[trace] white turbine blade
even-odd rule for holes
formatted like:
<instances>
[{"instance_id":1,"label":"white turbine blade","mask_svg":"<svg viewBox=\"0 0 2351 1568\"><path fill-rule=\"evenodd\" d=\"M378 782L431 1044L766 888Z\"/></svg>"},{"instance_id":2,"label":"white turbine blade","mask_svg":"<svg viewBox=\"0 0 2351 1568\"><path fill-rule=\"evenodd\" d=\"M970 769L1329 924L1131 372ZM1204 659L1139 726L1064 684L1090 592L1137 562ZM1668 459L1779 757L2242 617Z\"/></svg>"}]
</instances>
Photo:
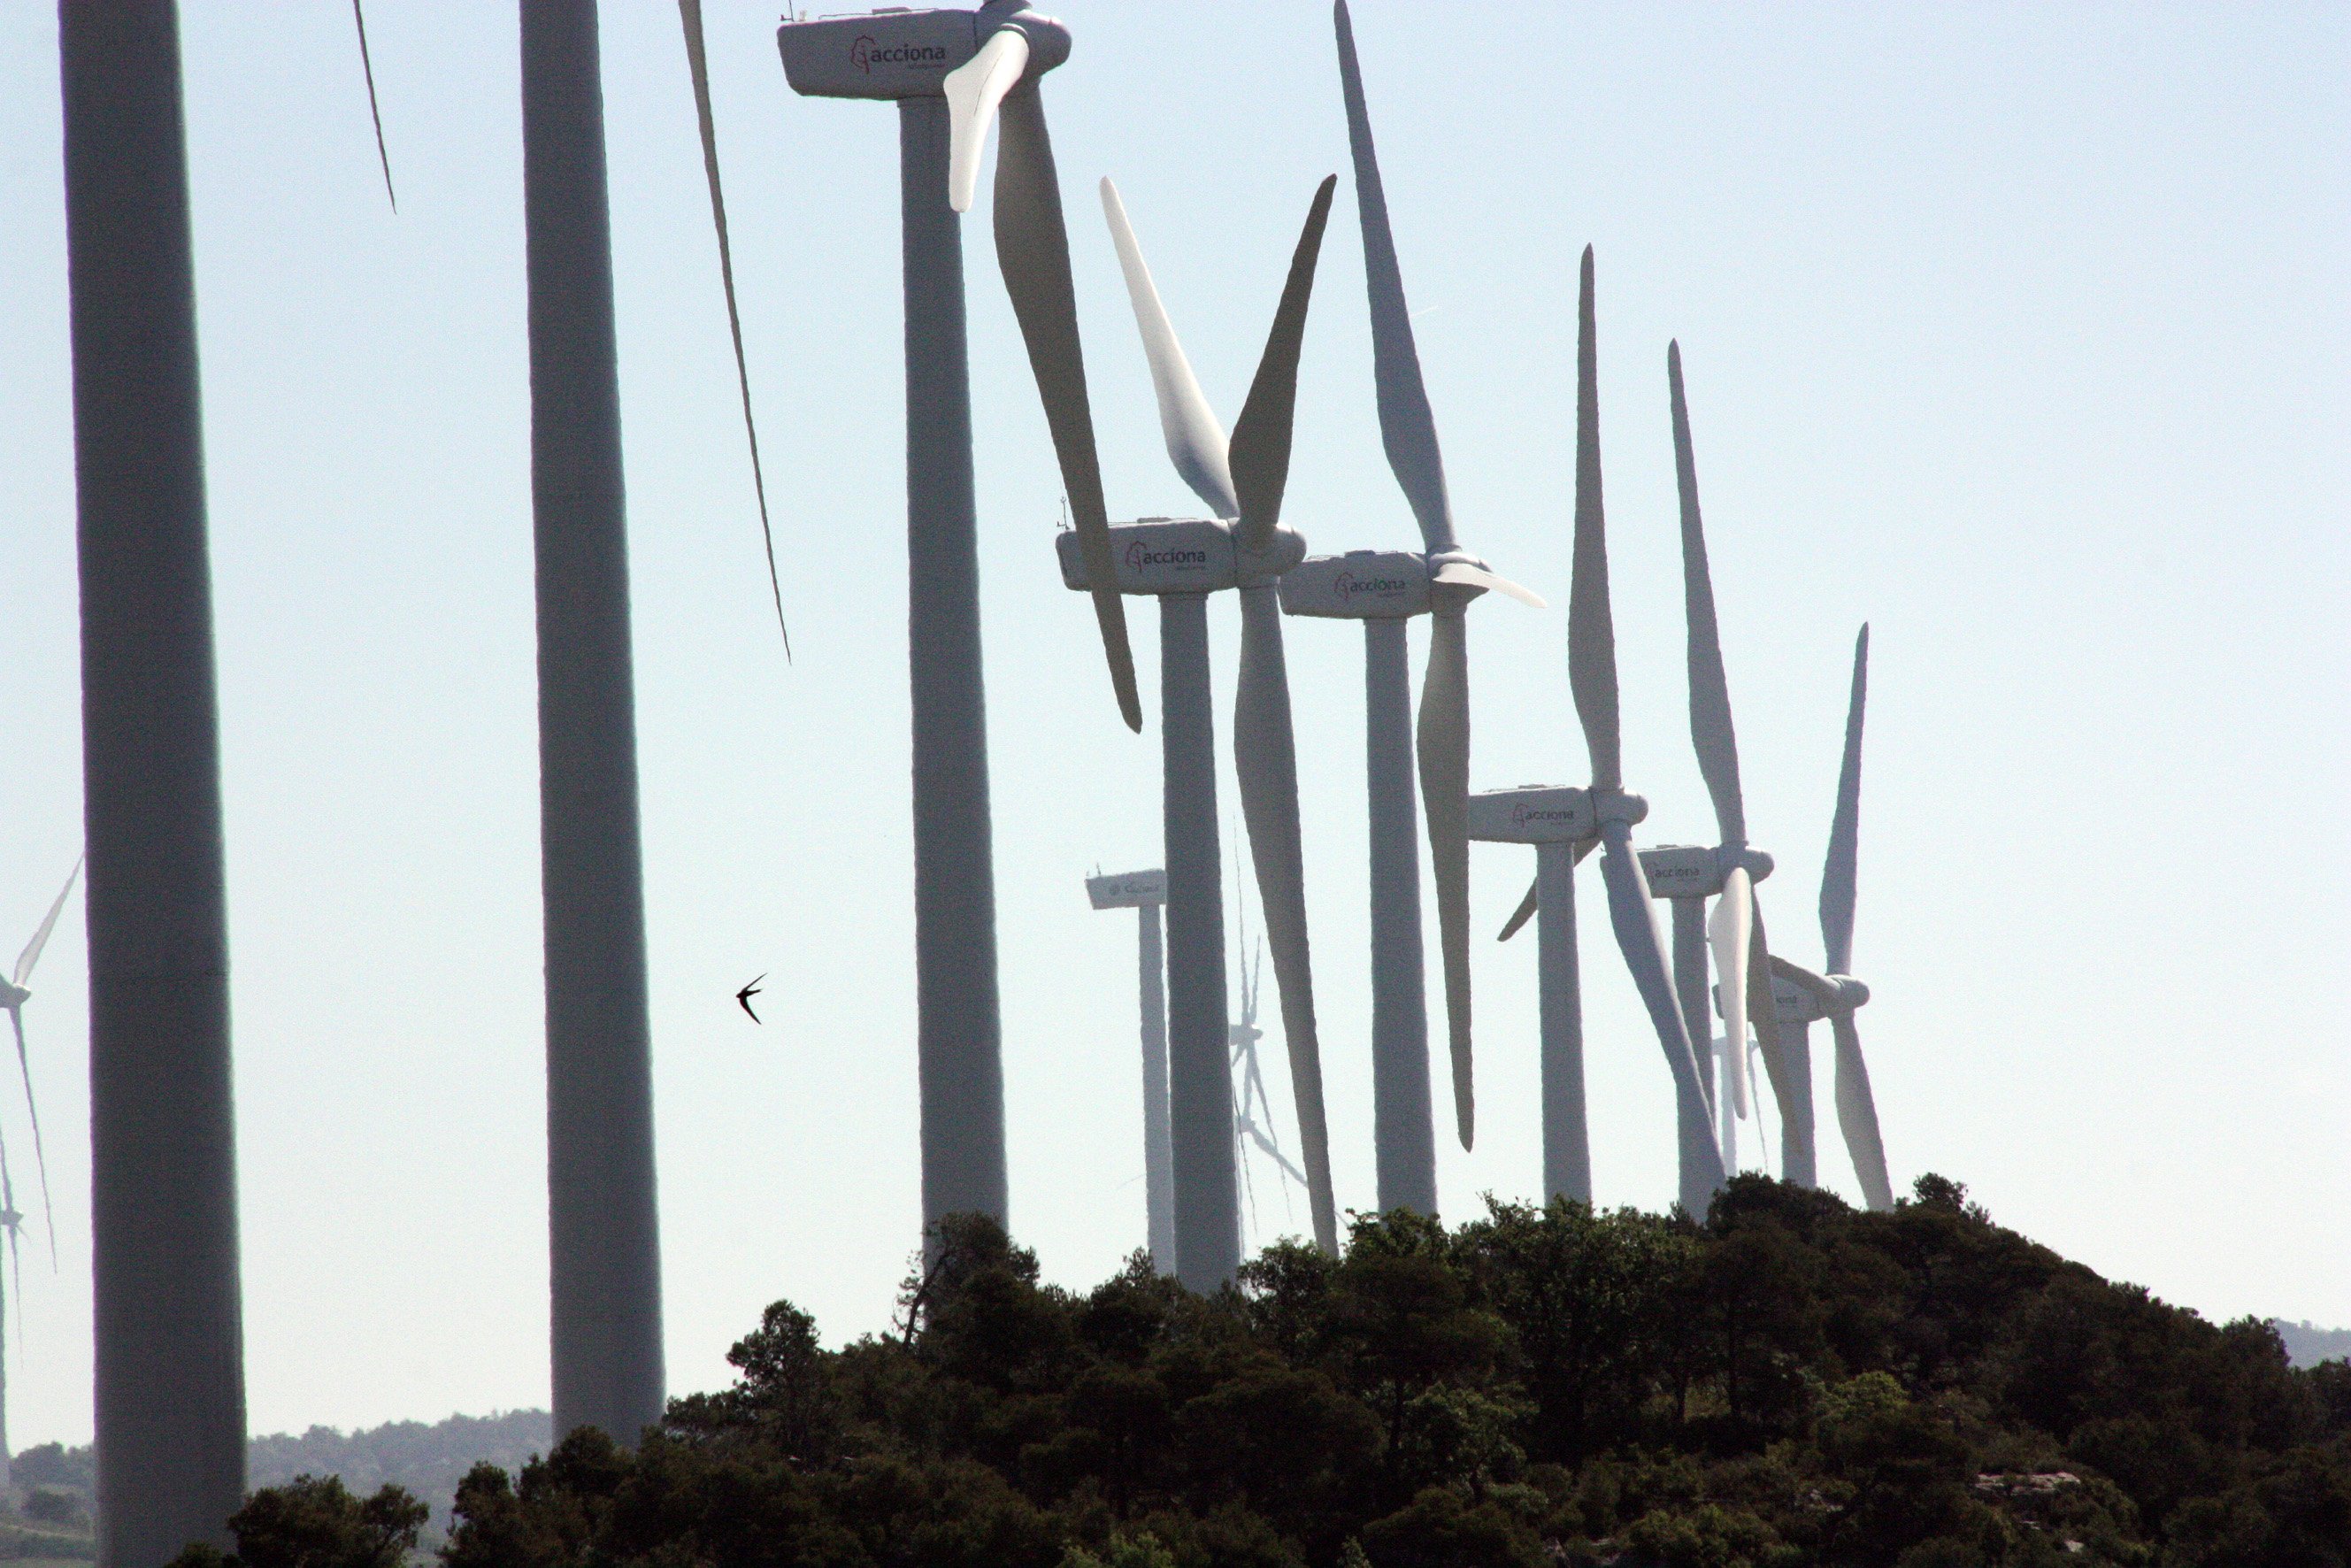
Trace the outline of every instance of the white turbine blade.
<instances>
[{"instance_id":1,"label":"white turbine blade","mask_svg":"<svg viewBox=\"0 0 2351 1568\"><path fill-rule=\"evenodd\" d=\"M954 212L967 212L974 198L979 166L987 131L1005 96L1019 83L1029 64L1030 46L1019 28L1007 26L997 31L966 64L946 74L942 82L950 115L949 202Z\"/></svg>"},{"instance_id":2,"label":"white turbine blade","mask_svg":"<svg viewBox=\"0 0 2351 1568\"><path fill-rule=\"evenodd\" d=\"M1274 967L1317 1243L1330 1257L1339 1250L1314 1000L1303 873L1295 747L1277 588L1261 586L1241 589L1242 643L1235 706L1233 747L1244 817L1258 882L1261 919Z\"/></svg>"},{"instance_id":3,"label":"white turbine blade","mask_svg":"<svg viewBox=\"0 0 2351 1568\"><path fill-rule=\"evenodd\" d=\"M1161 301L1114 183L1105 176L1099 185L1106 219L1117 252L1150 371L1167 452L1180 476L1218 518L1237 517L1240 512L1229 470L1228 438L1200 388Z\"/></svg>"},{"instance_id":4,"label":"white turbine blade","mask_svg":"<svg viewBox=\"0 0 2351 1568\"><path fill-rule=\"evenodd\" d=\"M1623 784L1617 677L1608 576L1596 390L1596 341L1593 255L1587 246L1582 262L1579 310L1576 463L1573 561L1569 621L1570 687L1591 756L1594 788L1619 789Z\"/></svg>"},{"instance_id":5,"label":"white turbine blade","mask_svg":"<svg viewBox=\"0 0 2351 1568\"><path fill-rule=\"evenodd\" d=\"M1752 923L1751 882L1744 868L1734 868L1729 874L1708 925L1719 988L1726 1042L1724 1056L1732 1106L1738 1118L1748 1119L1753 1115L1746 1063L1748 1036L1746 994Z\"/></svg>"},{"instance_id":6,"label":"white turbine blade","mask_svg":"<svg viewBox=\"0 0 2351 1568\"><path fill-rule=\"evenodd\" d=\"M1671 980L1648 883L1629 838L1629 829L1619 822L1604 825L1603 872L1614 936L1645 1003L1677 1084L1698 1105L1711 1103L1697 1053ZM1719 1189L1726 1180L1719 1150L1709 1138L1701 1143L1713 1155L1713 1171L1707 1173L1708 1190Z\"/></svg>"},{"instance_id":7,"label":"white turbine blade","mask_svg":"<svg viewBox=\"0 0 2351 1568\"><path fill-rule=\"evenodd\" d=\"M1771 982L1771 961L1759 893L1750 890L1753 917L1747 973L1745 1013L1771 1083L1782 1121L1791 1114L1792 1098L1799 1092L1792 1078L1781 1035L1777 1006Z\"/></svg>"},{"instance_id":8,"label":"white turbine blade","mask_svg":"<svg viewBox=\"0 0 2351 1568\"><path fill-rule=\"evenodd\" d=\"M1834 1096L1839 1124L1869 1207L1886 1212L1895 1206L1873 1093L1851 1012L1840 1012L1832 1019L1835 1045Z\"/></svg>"},{"instance_id":9,"label":"white turbine blade","mask_svg":"<svg viewBox=\"0 0 2351 1568\"><path fill-rule=\"evenodd\" d=\"M16 963L13 977L14 983L21 988L29 977L57 921L83 863L78 858L67 882Z\"/></svg>"},{"instance_id":10,"label":"white turbine blade","mask_svg":"<svg viewBox=\"0 0 2351 1568\"><path fill-rule=\"evenodd\" d=\"M1548 608L1547 601L1531 591L1488 570L1462 562L1451 562L1439 569L1435 578L1436 581L1469 585L1499 592L1537 609Z\"/></svg>"},{"instance_id":11,"label":"white turbine blade","mask_svg":"<svg viewBox=\"0 0 2351 1568\"><path fill-rule=\"evenodd\" d=\"M995 234L999 268L1029 356L1080 544L1116 699L1129 730L1141 733L1143 716L1123 602L1119 589L1090 406L1057 172L1040 93L1031 84L1008 96L1000 106L1001 135L994 190Z\"/></svg>"},{"instance_id":12,"label":"white turbine blade","mask_svg":"<svg viewBox=\"0 0 2351 1568\"><path fill-rule=\"evenodd\" d=\"M1687 651L1691 729L1701 770L1713 802L1722 842L1737 846L1747 841L1736 744L1703 528L1678 344L1673 341L1667 350L1670 406L1679 494L1687 639Z\"/></svg>"},{"instance_id":13,"label":"white turbine blade","mask_svg":"<svg viewBox=\"0 0 2351 1568\"><path fill-rule=\"evenodd\" d=\"M1856 642L1843 758L1828 852L1822 880L1819 908L1829 974L1850 974L1857 870L1858 816L1869 632L1865 623Z\"/></svg>"},{"instance_id":14,"label":"white turbine blade","mask_svg":"<svg viewBox=\"0 0 2351 1568\"><path fill-rule=\"evenodd\" d=\"M1462 607L1439 605L1432 615L1430 639L1416 741L1424 810L1436 890L1458 1134L1464 1150L1473 1147L1475 1131L1468 915L1469 900L1467 808L1470 740L1465 613Z\"/></svg>"}]
</instances>

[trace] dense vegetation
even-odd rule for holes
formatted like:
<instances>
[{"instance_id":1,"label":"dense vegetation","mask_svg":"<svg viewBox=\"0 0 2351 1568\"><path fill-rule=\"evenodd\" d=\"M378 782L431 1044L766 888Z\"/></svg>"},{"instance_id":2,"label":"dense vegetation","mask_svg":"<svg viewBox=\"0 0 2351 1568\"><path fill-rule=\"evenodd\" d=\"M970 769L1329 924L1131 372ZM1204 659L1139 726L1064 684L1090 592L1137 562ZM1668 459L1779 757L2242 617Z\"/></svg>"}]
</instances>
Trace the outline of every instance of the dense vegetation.
<instances>
[{"instance_id":1,"label":"dense vegetation","mask_svg":"<svg viewBox=\"0 0 2351 1568\"><path fill-rule=\"evenodd\" d=\"M984 1221L952 1223L904 1289L895 1332L826 1352L809 1316L780 1301L733 1352L735 1387L679 1401L632 1451L588 1431L519 1470L480 1466L459 1487L447 1568L773 1567L1170 1568L1181 1564L1444 1568L1588 1563L1705 1568L1820 1563L1898 1568L2071 1563L2179 1568L2322 1568L2351 1563L2351 1365L2292 1368L2273 1328L2252 1319L2220 1327L2097 1276L1991 1223L1956 1185L1929 1176L1891 1214L1854 1213L1832 1196L1742 1176L1707 1220L1502 1205L1453 1231L1406 1215L1357 1220L1343 1260L1283 1245L1250 1263L1237 1288L1206 1300L1153 1274L1144 1260L1082 1296L1039 1284L1036 1260ZM362 1502L330 1480L258 1493L235 1522L244 1568L390 1568L421 1522L393 1490Z\"/></svg>"}]
</instances>

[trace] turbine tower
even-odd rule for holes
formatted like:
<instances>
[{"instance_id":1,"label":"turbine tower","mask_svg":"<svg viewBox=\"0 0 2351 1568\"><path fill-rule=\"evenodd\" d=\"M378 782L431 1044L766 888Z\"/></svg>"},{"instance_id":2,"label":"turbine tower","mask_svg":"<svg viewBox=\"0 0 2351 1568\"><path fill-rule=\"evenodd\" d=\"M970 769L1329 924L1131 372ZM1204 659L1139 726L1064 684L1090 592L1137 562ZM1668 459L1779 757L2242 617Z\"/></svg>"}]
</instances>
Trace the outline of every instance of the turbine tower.
<instances>
[{"instance_id":1,"label":"turbine tower","mask_svg":"<svg viewBox=\"0 0 2351 1568\"><path fill-rule=\"evenodd\" d=\"M1175 1271L1176 1246L1170 1135L1165 997L1164 991L1161 909L1166 901L1167 879L1163 869L1089 877L1086 888L1094 909L1134 908L1138 918L1138 970L1148 1246L1155 1270L1164 1275Z\"/></svg>"},{"instance_id":2,"label":"turbine tower","mask_svg":"<svg viewBox=\"0 0 2351 1568\"><path fill-rule=\"evenodd\" d=\"M977 10L896 10L781 25L777 37L789 83L802 95L896 101L899 112L906 421L908 607L923 1212L926 1237L947 1214L974 1211L1008 1221L999 1000L960 216L971 198L987 124L1002 110L995 225L1000 264L1041 382L1066 481L1092 559L1108 560L1061 207L1037 78L1068 56L1067 29L1014 0L993 0ZM1095 600L1121 710L1131 729L1142 726L1121 601L1107 585Z\"/></svg>"},{"instance_id":3,"label":"turbine tower","mask_svg":"<svg viewBox=\"0 0 2351 1568\"><path fill-rule=\"evenodd\" d=\"M1289 461L1297 367L1314 268L1336 177L1319 186L1298 246L1251 391L1227 450L1212 420L1186 419L1183 441L1169 444L1188 480L1187 452L1228 472L1236 520L1146 518L1115 527L1112 586L1119 592L1157 597L1160 604L1164 818L1167 874L1170 1100L1178 1278L1195 1291L1214 1291L1240 1264L1238 1201L1233 1161L1234 1113L1229 1066L1221 880L1207 625L1207 595L1277 577L1304 553L1301 536L1279 526ZM1247 605L1236 731L1245 803L1270 780L1251 766L1249 731L1272 731L1288 752L1288 701L1278 653L1251 661ZM1168 330L1153 361L1165 425L1171 395L1201 400ZM1080 536L1065 532L1056 542L1065 586L1083 591L1100 585ZM1311 1106L1301 1096L1310 1171L1327 1159L1327 1142L1318 1150L1319 1070ZM1329 1221L1317 1212L1318 1241ZM1147 347L1156 329L1144 319ZM1287 790L1294 811L1294 775Z\"/></svg>"},{"instance_id":4,"label":"turbine tower","mask_svg":"<svg viewBox=\"0 0 2351 1568\"><path fill-rule=\"evenodd\" d=\"M226 1545L225 1520L244 1500L246 1427L223 844L199 381L177 18L173 0L122 0L58 7L76 454L89 987L97 1545L100 1568L153 1568L197 1539Z\"/></svg>"},{"instance_id":5,"label":"turbine tower","mask_svg":"<svg viewBox=\"0 0 2351 1568\"><path fill-rule=\"evenodd\" d=\"M1809 1025L1824 1019L1831 1024L1835 1044L1834 1102L1840 1127L1869 1207L1890 1210L1894 1200L1874 1098L1853 1014L1870 998L1869 988L1850 975L1856 886L1859 796L1869 631L1865 623L1857 638L1838 792L1820 892L1819 907L1827 972L1819 975L1775 956L1772 965L1781 1017L1794 1027L1790 1071L1810 1082Z\"/></svg>"},{"instance_id":6,"label":"turbine tower","mask_svg":"<svg viewBox=\"0 0 2351 1568\"><path fill-rule=\"evenodd\" d=\"M597 15L593 0L522 0L520 39L537 614L545 981L552 1402L556 1434L591 1425L625 1446L662 1416L665 1394L626 531Z\"/></svg>"},{"instance_id":7,"label":"turbine tower","mask_svg":"<svg viewBox=\"0 0 2351 1568\"><path fill-rule=\"evenodd\" d=\"M1346 5L1337 0L1334 24L1365 260L1378 410L1384 452L1423 534L1424 552L1367 551L1310 559L1282 579L1281 605L1288 614L1357 620L1364 622L1371 904L1374 1096L1378 1207L1436 1214L1437 1206L1425 985L1406 621L1430 613L1432 632L1418 741L1419 765L1437 889L1458 1135L1466 1149L1474 1141L1467 845L1463 829L1469 739L1465 610L1489 587L1541 608L1540 597L1492 573L1460 548L1452 519L1438 443L1412 331Z\"/></svg>"},{"instance_id":8,"label":"turbine tower","mask_svg":"<svg viewBox=\"0 0 2351 1568\"><path fill-rule=\"evenodd\" d=\"M1583 256L1580 287L1574 540L1569 632L1569 682L1592 761L1593 781L1585 789L1532 787L1471 797L1471 836L1539 845L1536 906L1540 918L1546 1198L1560 1193L1589 1201L1589 1146L1583 1083L1582 1040L1573 922L1573 864L1597 846L1615 937L1656 1031L1679 1092L1712 1108L1698 1054L1667 970L1642 862L1631 846L1631 830L1646 817L1646 800L1624 789L1612 612L1610 608L1598 428L1593 256L1588 246ZM1704 1176L1707 1204L1724 1180L1719 1153L1709 1132L1695 1155Z\"/></svg>"},{"instance_id":9,"label":"turbine tower","mask_svg":"<svg viewBox=\"0 0 2351 1568\"><path fill-rule=\"evenodd\" d=\"M1257 1022L1262 997L1264 945L1261 940L1253 961L1246 959L1238 966L1239 1017L1228 1027L1236 1082L1235 1161L1249 1211L1249 1225L1257 1226L1249 1153L1252 1148L1273 1163L1281 1180L1311 1189L1309 1178L1284 1153L1272 1126L1273 1113L1256 1048L1264 1032ZM1245 929L1236 946L1247 950ZM1287 1207L1288 1186L1282 1189Z\"/></svg>"},{"instance_id":10,"label":"turbine tower","mask_svg":"<svg viewBox=\"0 0 2351 1568\"><path fill-rule=\"evenodd\" d=\"M45 1158L41 1149L37 1103L33 1093L20 1009L32 993L26 988L80 871L79 859L17 960L9 980L0 981L0 1009L8 1011L15 1035L41 1176L43 1198L54 1270L56 1250L53 1212L50 1208ZM7 1236L11 1279L6 1295L21 1303L21 1270L19 1266L19 1240L23 1217L14 1202L13 1182L4 1143L0 1143L0 1227ZM11 1483L11 1452L5 1421L5 1311L0 1311L0 1497L6 1496Z\"/></svg>"}]
</instances>

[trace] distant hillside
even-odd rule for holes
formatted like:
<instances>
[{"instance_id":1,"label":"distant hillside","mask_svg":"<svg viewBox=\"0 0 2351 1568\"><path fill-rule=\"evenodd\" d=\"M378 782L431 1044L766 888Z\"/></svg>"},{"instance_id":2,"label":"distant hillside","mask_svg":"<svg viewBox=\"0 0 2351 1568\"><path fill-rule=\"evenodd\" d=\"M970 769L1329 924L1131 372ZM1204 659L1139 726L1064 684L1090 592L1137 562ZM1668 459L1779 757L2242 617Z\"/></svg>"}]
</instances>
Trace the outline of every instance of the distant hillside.
<instances>
[{"instance_id":1,"label":"distant hillside","mask_svg":"<svg viewBox=\"0 0 2351 1568\"><path fill-rule=\"evenodd\" d=\"M2293 1364L2309 1368L2327 1360L2351 1360L2351 1329L2323 1329L2308 1322L2294 1322L2273 1319L2270 1323L2283 1343Z\"/></svg>"},{"instance_id":2,"label":"distant hillside","mask_svg":"<svg viewBox=\"0 0 2351 1568\"><path fill-rule=\"evenodd\" d=\"M550 1446L551 1417L545 1410L523 1410L482 1416L453 1416L435 1424L404 1420L348 1433L317 1426L299 1435L279 1434L254 1437L249 1444L247 1485L251 1490L280 1485L301 1474L340 1477L353 1494L370 1495L387 1483L402 1486L433 1510L428 1541L438 1540L446 1526L457 1483L475 1463L487 1460L513 1474ZM39 1489L72 1492L86 1507L92 1482L91 1451L87 1446L68 1450L54 1443L26 1449L15 1458L14 1479L22 1500ZM0 1541L0 1555L7 1555L7 1543Z\"/></svg>"}]
</instances>

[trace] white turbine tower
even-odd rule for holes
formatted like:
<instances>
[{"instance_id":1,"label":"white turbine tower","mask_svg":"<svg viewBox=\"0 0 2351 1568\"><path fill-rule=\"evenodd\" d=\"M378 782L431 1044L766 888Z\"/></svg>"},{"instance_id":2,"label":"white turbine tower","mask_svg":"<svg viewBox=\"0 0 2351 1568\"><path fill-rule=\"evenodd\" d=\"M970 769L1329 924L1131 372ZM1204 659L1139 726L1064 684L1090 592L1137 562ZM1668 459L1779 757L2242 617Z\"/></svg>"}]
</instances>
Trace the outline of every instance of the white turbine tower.
<instances>
[{"instance_id":1,"label":"white turbine tower","mask_svg":"<svg viewBox=\"0 0 2351 1568\"><path fill-rule=\"evenodd\" d=\"M1819 907L1827 972L1818 975L1775 956L1771 962L1781 1019L1792 1026L1790 1071L1810 1082L1809 1025L1823 1019L1831 1024L1835 1043L1834 1101L1840 1128L1869 1207L1890 1210L1894 1200L1876 1106L1853 1014L1870 998L1869 988L1850 975L1857 873L1858 810L1869 632L1865 623L1857 638L1839 787L1820 892Z\"/></svg>"},{"instance_id":2,"label":"white turbine tower","mask_svg":"<svg viewBox=\"0 0 2351 1568\"><path fill-rule=\"evenodd\" d=\"M1138 977L1148 1247L1155 1270L1164 1275L1175 1271L1176 1243L1170 1136L1168 1069L1161 909L1166 902L1167 879L1163 869L1089 877L1086 886L1094 909L1135 908L1138 919Z\"/></svg>"},{"instance_id":3,"label":"white turbine tower","mask_svg":"<svg viewBox=\"0 0 2351 1568\"><path fill-rule=\"evenodd\" d=\"M0 1007L10 1014L40 1171L45 1212L54 1270L56 1260L56 1242L36 1100L33 1093L21 1010L32 994L26 985L54 929L81 868L78 861L16 961L8 981L0 981ZM0 1228L6 1232L11 1276L7 1296L22 1306L19 1240L24 1218L14 1202L13 1180L4 1143L0 1143ZM5 1496L10 1482L11 1450L6 1427L5 1303L0 1303L0 1496Z\"/></svg>"},{"instance_id":4,"label":"white turbine tower","mask_svg":"<svg viewBox=\"0 0 2351 1568\"><path fill-rule=\"evenodd\" d=\"M1208 593L1235 587L1242 599L1242 652L1236 693L1234 747L1242 801L1274 954L1320 1246L1335 1253L1336 1238L1308 954L1292 733L1274 584L1303 555L1303 538L1279 525L1289 463L1298 364L1314 269L1336 177L1319 186L1296 249L1256 377L1229 444L1199 391L1153 287L1113 187L1103 182L1104 208L1121 255L1159 402L1164 433L1177 470L1218 515L1215 519L1146 518L1113 528L1112 589L1160 600L1164 807L1167 881L1170 1097L1178 1278L1197 1291L1217 1290L1240 1263L1239 1208L1232 1156L1233 1123L1207 613ZM1066 533L1057 540L1064 583L1081 591L1100 587L1082 537Z\"/></svg>"},{"instance_id":5,"label":"white turbine tower","mask_svg":"<svg viewBox=\"0 0 2351 1568\"><path fill-rule=\"evenodd\" d=\"M1538 846L1537 902L1543 1076L1544 1197L1591 1198L1588 1127L1584 1107L1580 1000L1573 917L1573 865L1591 848L1599 848L1614 936L1652 1020L1679 1093L1712 1108L1698 1055L1670 977L1642 862L1631 846L1631 830L1647 815L1646 800L1624 789L1613 625L1609 596L1598 428L1593 257L1588 246L1583 256L1580 287L1574 544L1569 631L1570 685L1592 761L1593 781L1587 789L1531 787L1488 792L1470 798L1470 836ZM1708 1204L1724 1179L1719 1148L1708 1135L1696 1153Z\"/></svg>"},{"instance_id":6,"label":"white turbine tower","mask_svg":"<svg viewBox=\"0 0 2351 1568\"><path fill-rule=\"evenodd\" d=\"M1361 620L1364 632L1372 946L1374 1096L1378 1207L1437 1213L1434 1135L1428 1067L1406 621L1431 614L1431 643L1417 739L1420 782L1436 876L1458 1134L1465 1149L1474 1139L1466 807L1469 739L1465 611L1489 587L1541 608L1540 597L1492 573L1460 548L1451 514L1439 446L1410 322L1347 7L1337 0L1334 21L1365 261L1379 417L1386 456L1422 531L1424 552L1367 551L1311 559L1284 577L1280 602L1289 614Z\"/></svg>"}]
</instances>

